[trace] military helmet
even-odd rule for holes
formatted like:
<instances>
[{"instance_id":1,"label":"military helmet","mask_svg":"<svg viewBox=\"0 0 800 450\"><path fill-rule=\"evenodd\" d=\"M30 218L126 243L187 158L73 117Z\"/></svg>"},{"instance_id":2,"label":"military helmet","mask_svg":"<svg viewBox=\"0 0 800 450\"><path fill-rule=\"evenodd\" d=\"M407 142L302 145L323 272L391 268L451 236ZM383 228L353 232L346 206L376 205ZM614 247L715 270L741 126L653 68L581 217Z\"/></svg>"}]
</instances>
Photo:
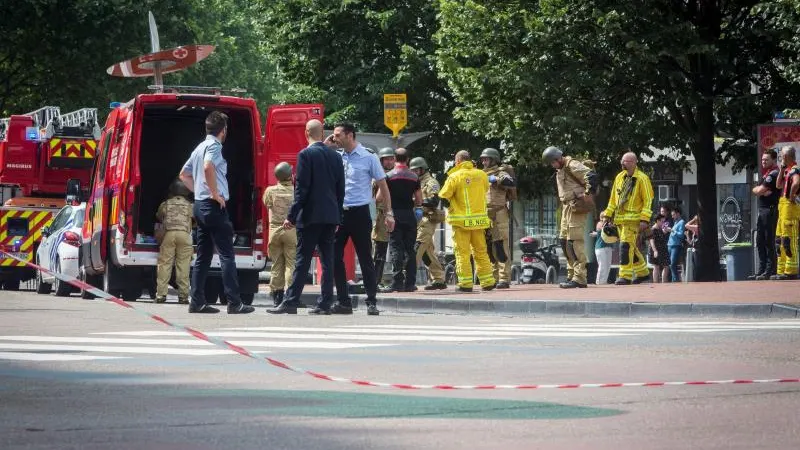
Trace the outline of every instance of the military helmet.
<instances>
[{"instance_id":1,"label":"military helmet","mask_svg":"<svg viewBox=\"0 0 800 450\"><path fill-rule=\"evenodd\" d=\"M191 192L181 180L175 180L170 184L169 191L169 197L176 197L181 196L188 199L191 195Z\"/></svg>"},{"instance_id":2,"label":"military helmet","mask_svg":"<svg viewBox=\"0 0 800 450\"><path fill-rule=\"evenodd\" d=\"M563 152L560 148L553 146L548 146L543 152L542 156L542 160L547 164L549 164L556 160L557 160L563 156Z\"/></svg>"},{"instance_id":3,"label":"military helmet","mask_svg":"<svg viewBox=\"0 0 800 450\"><path fill-rule=\"evenodd\" d=\"M426 161L423 157L414 157L410 162L409 168L413 170L414 169L420 169L426 170L430 169Z\"/></svg>"},{"instance_id":4,"label":"military helmet","mask_svg":"<svg viewBox=\"0 0 800 450\"><path fill-rule=\"evenodd\" d=\"M485 148L480 155L480 158L491 158L495 160L494 161L499 163L501 161L501 157L500 153L497 149L491 148Z\"/></svg>"},{"instance_id":5,"label":"military helmet","mask_svg":"<svg viewBox=\"0 0 800 450\"><path fill-rule=\"evenodd\" d=\"M280 181L285 181L291 178L292 174L292 168L290 164L286 162L281 162L275 166L274 170L274 174L276 178Z\"/></svg>"},{"instance_id":6,"label":"military helmet","mask_svg":"<svg viewBox=\"0 0 800 450\"><path fill-rule=\"evenodd\" d=\"M386 157L395 157L395 151L393 148L389 147L383 147L385 148L381 148L378 152L378 156L380 160Z\"/></svg>"},{"instance_id":7,"label":"military helmet","mask_svg":"<svg viewBox=\"0 0 800 450\"><path fill-rule=\"evenodd\" d=\"M615 224L610 223L606 223L603 227L600 236L604 243L609 244L613 244L619 241L619 234L618 229Z\"/></svg>"}]
</instances>

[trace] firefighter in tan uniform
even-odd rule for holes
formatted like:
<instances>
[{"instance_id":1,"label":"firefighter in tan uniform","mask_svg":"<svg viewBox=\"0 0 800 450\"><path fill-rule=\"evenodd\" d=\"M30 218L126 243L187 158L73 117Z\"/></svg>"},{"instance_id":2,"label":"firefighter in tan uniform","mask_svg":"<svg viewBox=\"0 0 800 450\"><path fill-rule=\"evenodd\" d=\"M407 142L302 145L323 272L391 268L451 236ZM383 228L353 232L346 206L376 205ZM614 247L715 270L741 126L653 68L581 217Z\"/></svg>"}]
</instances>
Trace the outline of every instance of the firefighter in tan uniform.
<instances>
[{"instance_id":1,"label":"firefighter in tan uniform","mask_svg":"<svg viewBox=\"0 0 800 450\"><path fill-rule=\"evenodd\" d=\"M382 285L385 263L387 256L389 240L389 233L386 227L386 218L383 203L376 200L376 219L375 219L372 233L373 247L373 256L378 284ZM378 156L384 170L387 174L394 168L395 162L395 150L389 147L379 149ZM377 185L373 182L372 191L372 195L375 199L378 190Z\"/></svg>"},{"instance_id":2,"label":"firefighter in tan uniform","mask_svg":"<svg viewBox=\"0 0 800 450\"><path fill-rule=\"evenodd\" d=\"M587 215L589 211L582 210L579 205L583 198L589 195L595 180L590 180L590 169L581 162L570 157L565 157L559 148L550 146L543 153L543 161L557 170L556 176L559 200L562 205L559 239L568 264L567 281L560 284L560 288L587 288L587 279L585 242Z\"/></svg>"},{"instance_id":3,"label":"firefighter in tan uniform","mask_svg":"<svg viewBox=\"0 0 800 450\"><path fill-rule=\"evenodd\" d=\"M419 177L423 199L422 206L423 215L417 226L416 247L416 254L417 264L424 263L428 270L431 284L426 286L424 290L438 290L447 288L444 271L440 262L436 255L434 243L434 235L440 223L444 222L445 216L444 211L439 207L440 201L438 195L440 189L439 182L428 172L429 166L423 157L416 157L411 160L409 168Z\"/></svg>"},{"instance_id":4,"label":"firefighter in tan uniform","mask_svg":"<svg viewBox=\"0 0 800 450\"><path fill-rule=\"evenodd\" d=\"M510 216L508 202L516 200L516 181L513 176L513 169L505 165L501 165L501 156L498 150L491 148L485 148L480 156L481 163L490 183L490 188L487 194L487 211L492 224L487 235L489 243L489 252L493 265L493 274L498 281L496 287L498 289L508 289L510 285L512 262L510 258L509 241L509 220Z\"/></svg>"},{"instance_id":5,"label":"firefighter in tan uniform","mask_svg":"<svg viewBox=\"0 0 800 450\"><path fill-rule=\"evenodd\" d=\"M189 200L191 193L180 180L176 180L170 185L168 199L160 204L156 216L164 232L160 245L157 266L157 282L156 303L165 303L169 285L174 265L175 269L175 281L177 286L179 303L188 304L190 284L190 266L193 253L193 246L191 234L193 211L193 205Z\"/></svg>"},{"instance_id":6,"label":"firefighter in tan uniform","mask_svg":"<svg viewBox=\"0 0 800 450\"><path fill-rule=\"evenodd\" d=\"M294 187L292 183L292 166L285 162L281 162L274 167L274 174L279 183L267 188L263 194L262 201L268 209L270 227L268 249L268 254L272 262L270 282L270 292L274 305L278 306L283 300L285 289L290 282L295 266L297 243L297 234L294 228L287 229L283 226L294 198Z\"/></svg>"}]
</instances>

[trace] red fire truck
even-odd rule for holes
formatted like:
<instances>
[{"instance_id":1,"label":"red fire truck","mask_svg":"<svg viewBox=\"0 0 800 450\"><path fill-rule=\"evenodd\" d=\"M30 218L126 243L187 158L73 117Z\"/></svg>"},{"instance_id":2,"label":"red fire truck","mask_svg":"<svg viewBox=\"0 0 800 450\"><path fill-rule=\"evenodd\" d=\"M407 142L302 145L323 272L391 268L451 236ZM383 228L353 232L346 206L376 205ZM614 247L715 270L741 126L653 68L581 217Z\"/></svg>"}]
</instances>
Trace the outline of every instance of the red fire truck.
<instances>
[{"instance_id":1,"label":"red fire truck","mask_svg":"<svg viewBox=\"0 0 800 450\"><path fill-rule=\"evenodd\" d=\"M294 162L300 149L305 147L305 123L312 118L323 119L322 105L294 105L276 106L269 109L263 135L260 117L254 99L214 94L183 93L178 92L143 94L114 109L108 117L100 140L98 159L92 176L81 250L81 277L90 284L130 301L137 300L145 290L153 291L159 246L153 237L157 209L194 147L205 138L204 120L212 110L224 111L230 118L228 136L222 150L228 164L228 177L231 199L226 203L235 231L234 249L243 302L250 303L258 289L258 274L266 265L268 231L266 211L260 200L265 187L274 182L273 167L280 161ZM219 260L215 255L206 289L207 301L214 303L221 294Z\"/></svg>"},{"instance_id":2,"label":"red fire truck","mask_svg":"<svg viewBox=\"0 0 800 450\"><path fill-rule=\"evenodd\" d=\"M65 203L64 198L69 179L87 183L94 161L97 137L100 132L97 122L97 109L86 108L62 115L59 107L47 106L26 114L0 119L0 184L7 188L4 192L13 194L0 208L0 248L25 261L32 262L42 236L42 230L49 225L54 215ZM36 272L23 263L0 254L0 283L5 290L18 290L21 282L34 278Z\"/></svg>"}]
</instances>

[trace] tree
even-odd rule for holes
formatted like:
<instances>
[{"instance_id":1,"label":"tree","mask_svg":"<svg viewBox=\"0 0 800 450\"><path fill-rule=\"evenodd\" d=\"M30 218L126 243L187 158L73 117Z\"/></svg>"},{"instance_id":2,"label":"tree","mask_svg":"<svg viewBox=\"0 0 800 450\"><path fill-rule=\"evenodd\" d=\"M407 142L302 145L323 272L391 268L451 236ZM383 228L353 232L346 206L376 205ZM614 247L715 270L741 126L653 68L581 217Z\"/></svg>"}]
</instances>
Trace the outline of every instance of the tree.
<instances>
[{"instance_id":1,"label":"tree","mask_svg":"<svg viewBox=\"0 0 800 450\"><path fill-rule=\"evenodd\" d=\"M245 0L182 1L134 0L15 0L14 7L4 8L0 28L0 117L26 112L45 105L60 105L63 112L82 107L103 107L111 101L125 101L146 90L152 79L121 79L108 76L105 69L114 63L150 52L147 12L152 10L158 24L162 49L184 44L201 43L218 45L216 52L206 60L182 73L166 75L165 83L249 88L262 107L266 106L278 84L274 79L275 73L266 57L262 47L267 32L261 24L259 8Z\"/></svg>"},{"instance_id":2,"label":"tree","mask_svg":"<svg viewBox=\"0 0 800 450\"><path fill-rule=\"evenodd\" d=\"M523 160L535 160L538 149L555 142L607 161L629 148L644 154L652 147L674 149L677 155L694 155L698 173L698 207L703 238L698 249L698 281L719 280L715 162L725 156L740 157L748 146L732 145L740 137L754 143L755 124L766 121L777 98L790 102L798 98L798 88L787 82L787 69L795 58L790 45L793 34L789 25L799 23L796 2L681 0L649 0L645 2L619 2L610 0L468 1L440 0L441 26L438 35L438 67L463 106L456 113L468 130L481 130L490 138L509 140ZM717 152L714 143L715 132L730 137L723 150L733 150L731 154Z\"/></svg>"},{"instance_id":3,"label":"tree","mask_svg":"<svg viewBox=\"0 0 800 450\"><path fill-rule=\"evenodd\" d=\"M433 34L437 27L437 6L429 0L366 0L333 2L317 0L288 0L279 2L266 1L266 26L270 31L269 51L278 65L282 79L288 83L287 93L281 99L288 102L321 102L325 104L327 125L343 120L353 121L363 131L389 133L383 122L383 93L406 93L408 97L409 124L404 131L433 131L424 154L431 167L442 167L443 160L450 160L456 149L469 148L476 154L486 144L483 139L459 129L451 112L457 104L444 81L439 79L435 64ZM423 145L413 144L418 149Z\"/></svg>"}]
</instances>

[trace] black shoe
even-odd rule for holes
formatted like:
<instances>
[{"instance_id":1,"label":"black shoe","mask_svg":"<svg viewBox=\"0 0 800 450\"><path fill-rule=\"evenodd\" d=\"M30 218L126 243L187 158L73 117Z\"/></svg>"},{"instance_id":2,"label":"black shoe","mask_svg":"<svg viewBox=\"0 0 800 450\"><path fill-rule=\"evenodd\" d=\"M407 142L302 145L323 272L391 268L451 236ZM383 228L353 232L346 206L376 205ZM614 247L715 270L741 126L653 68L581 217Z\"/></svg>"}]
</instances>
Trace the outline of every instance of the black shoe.
<instances>
[{"instance_id":1,"label":"black shoe","mask_svg":"<svg viewBox=\"0 0 800 450\"><path fill-rule=\"evenodd\" d=\"M178 299L178 303L181 304L189 304L189 302L188 298L184 297L179 297Z\"/></svg>"},{"instance_id":2,"label":"black shoe","mask_svg":"<svg viewBox=\"0 0 800 450\"><path fill-rule=\"evenodd\" d=\"M764 279L765 272L759 272L759 273L751 275L747 277L747 280L753 281L755 280Z\"/></svg>"},{"instance_id":3,"label":"black shoe","mask_svg":"<svg viewBox=\"0 0 800 450\"><path fill-rule=\"evenodd\" d=\"M419 289L415 286L408 286L404 288L403 292L415 292Z\"/></svg>"},{"instance_id":4,"label":"black shoe","mask_svg":"<svg viewBox=\"0 0 800 450\"><path fill-rule=\"evenodd\" d=\"M189 306L189 313L208 314L215 314L220 312L220 310L216 308L210 306L206 304L199 308L196 308L192 305Z\"/></svg>"},{"instance_id":5,"label":"black shoe","mask_svg":"<svg viewBox=\"0 0 800 450\"><path fill-rule=\"evenodd\" d=\"M379 311L376 305L374 304L369 304L367 307L367 315L374 316L375 316L379 315Z\"/></svg>"},{"instance_id":6,"label":"black shoe","mask_svg":"<svg viewBox=\"0 0 800 450\"><path fill-rule=\"evenodd\" d=\"M789 279L787 275L781 274L775 274L777 275L773 275L768 279L776 281L774 280L780 281L787 280Z\"/></svg>"},{"instance_id":7,"label":"black shoe","mask_svg":"<svg viewBox=\"0 0 800 450\"><path fill-rule=\"evenodd\" d=\"M440 290L447 289L447 285L443 282L436 282L424 287L424 290L429 290L427 291L434 290Z\"/></svg>"},{"instance_id":8,"label":"black shoe","mask_svg":"<svg viewBox=\"0 0 800 450\"><path fill-rule=\"evenodd\" d=\"M275 307L271 308L267 308L266 312L269 314L297 314L297 305L291 305L286 302L282 302L282 303Z\"/></svg>"},{"instance_id":9,"label":"black shoe","mask_svg":"<svg viewBox=\"0 0 800 450\"><path fill-rule=\"evenodd\" d=\"M406 290L405 289L401 287L390 286L387 286L379 288L378 292L383 293L403 292Z\"/></svg>"},{"instance_id":10,"label":"black shoe","mask_svg":"<svg viewBox=\"0 0 800 450\"><path fill-rule=\"evenodd\" d=\"M273 299L273 303L276 308L278 306L283 302L284 298L284 291L282 290L276 290L272 292L271 293L271 298Z\"/></svg>"},{"instance_id":11,"label":"black shoe","mask_svg":"<svg viewBox=\"0 0 800 450\"><path fill-rule=\"evenodd\" d=\"M315 307L315 308L309 310L308 313L310 315L330 315L332 314L330 310L319 307Z\"/></svg>"},{"instance_id":12,"label":"black shoe","mask_svg":"<svg viewBox=\"0 0 800 450\"><path fill-rule=\"evenodd\" d=\"M229 314L247 314L251 313L255 311L255 308L251 306L245 305L241 303L237 307L233 307L233 308L229 306L227 312Z\"/></svg>"},{"instance_id":13,"label":"black shoe","mask_svg":"<svg viewBox=\"0 0 800 450\"><path fill-rule=\"evenodd\" d=\"M487 292L492 290L495 289L495 288L497 284L495 283L489 286L483 287L482 286L482 291Z\"/></svg>"},{"instance_id":14,"label":"black shoe","mask_svg":"<svg viewBox=\"0 0 800 450\"><path fill-rule=\"evenodd\" d=\"M587 286L588 285L579 283L573 280L568 280L570 281L564 282L559 284L559 287L563 289L585 288L587 288Z\"/></svg>"},{"instance_id":15,"label":"black shoe","mask_svg":"<svg viewBox=\"0 0 800 450\"><path fill-rule=\"evenodd\" d=\"M496 289L508 289L510 288L510 284L507 282L500 282L496 284Z\"/></svg>"},{"instance_id":16,"label":"black shoe","mask_svg":"<svg viewBox=\"0 0 800 450\"><path fill-rule=\"evenodd\" d=\"M456 292L459 293L471 293L473 292L473 288L469 288L463 287L458 286L457 288L456 286Z\"/></svg>"},{"instance_id":17,"label":"black shoe","mask_svg":"<svg viewBox=\"0 0 800 450\"><path fill-rule=\"evenodd\" d=\"M165 303L166 301L166 297L158 297L158 296L154 299L154 303Z\"/></svg>"},{"instance_id":18,"label":"black shoe","mask_svg":"<svg viewBox=\"0 0 800 450\"><path fill-rule=\"evenodd\" d=\"M764 273L766 274L762 274L755 276L754 280L759 281L769 280L771 276L772 275L768 274Z\"/></svg>"},{"instance_id":19,"label":"black shoe","mask_svg":"<svg viewBox=\"0 0 800 450\"><path fill-rule=\"evenodd\" d=\"M331 314L338 315L352 315L353 311L352 306L344 306L338 303L335 303L331 308L330 310Z\"/></svg>"},{"instance_id":20,"label":"black shoe","mask_svg":"<svg viewBox=\"0 0 800 450\"><path fill-rule=\"evenodd\" d=\"M636 285L650 282L650 279L649 274L648 276L644 276L636 277L632 282L632 284Z\"/></svg>"},{"instance_id":21,"label":"black shoe","mask_svg":"<svg viewBox=\"0 0 800 450\"><path fill-rule=\"evenodd\" d=\"M620 286L630 285L631 283L631 281L623 278L619 278L615 281L615 285Z\"/></svg>"}]
</instances>

